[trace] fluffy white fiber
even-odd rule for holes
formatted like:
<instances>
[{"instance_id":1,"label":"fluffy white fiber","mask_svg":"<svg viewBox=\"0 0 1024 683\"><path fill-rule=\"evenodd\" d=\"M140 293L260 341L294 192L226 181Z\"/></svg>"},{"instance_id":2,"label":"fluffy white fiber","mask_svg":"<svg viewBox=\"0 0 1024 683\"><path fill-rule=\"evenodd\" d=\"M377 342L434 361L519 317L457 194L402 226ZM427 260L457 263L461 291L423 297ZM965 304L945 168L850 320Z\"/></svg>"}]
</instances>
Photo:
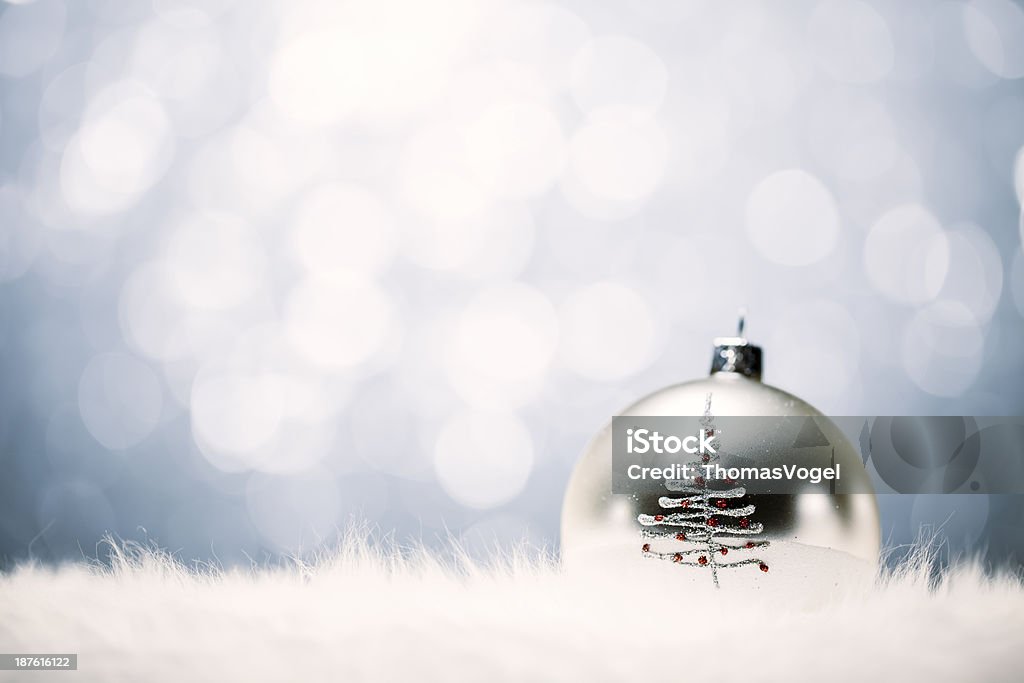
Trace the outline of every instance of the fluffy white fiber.
<instances>
[{"instance_id":1,"label":"fluffy white fiber","mask_svg":"<svg viewBox=\"0 0 1024 683\"><path fill-rule=\"evenodd\" d=\"M357 539L313 563L229 571L188 569L163 553L133 547L116 547L112 566L70 565L55 569L29 565L0 576L0 652L79 653L78 672L0 672L0 681L488 681L858 681L1020 681L1024 675L1024 588L1017 577L988 575L968 562L935 577L921 556L879 579L874 587L836 595L812 609L778 594L754 599L725 592L681 590L669 581L643 587L614 579L565 575L553 562L511 558L500 567L485 567L466 560L446 564L426 554L376 550Z\"/></svg>"}]
</instances>

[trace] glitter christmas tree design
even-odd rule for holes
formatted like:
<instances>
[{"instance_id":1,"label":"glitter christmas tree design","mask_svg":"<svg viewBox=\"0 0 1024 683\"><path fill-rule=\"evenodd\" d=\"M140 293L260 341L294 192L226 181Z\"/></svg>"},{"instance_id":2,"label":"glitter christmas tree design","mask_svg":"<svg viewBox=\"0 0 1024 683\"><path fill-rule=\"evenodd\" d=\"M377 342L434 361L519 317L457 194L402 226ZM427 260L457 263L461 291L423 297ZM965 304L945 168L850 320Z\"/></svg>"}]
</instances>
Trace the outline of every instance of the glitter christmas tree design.
<instances>
[{"instance_id":1,"label":"glitter christmas tree design","mask_svg":"<svg viewBox=\"0 0 1024 683\"><path fill-rule=\"evenodd\" d=\"M763 573L768 571L768 565L758 558L726 559L731 553L746 553L768 546L769 542L750 538L763 532L763 525L750 519L755 510L755 505L743 504L746 490L732 479L710 480L700 474L691 480L671 480L666 482L666 489L683 495L679 497L661 496L658 503L666 512L652 515L640 514L637 521L644 527L640 534L647 540L673 539L683 545L677 549L666 552L653 550L650 542L645 542L641 549L645 557L670 561L678 564L710 570L715 586L719 586L718 571L755 564ZM704 413L700 421L701 427L709 438L716 434L710 392L706 398ZM693 472L704 473L703 466L720 459L722 450L720 442L717 455L705 453L690 464Z\"/></svg>"}]
</instances>

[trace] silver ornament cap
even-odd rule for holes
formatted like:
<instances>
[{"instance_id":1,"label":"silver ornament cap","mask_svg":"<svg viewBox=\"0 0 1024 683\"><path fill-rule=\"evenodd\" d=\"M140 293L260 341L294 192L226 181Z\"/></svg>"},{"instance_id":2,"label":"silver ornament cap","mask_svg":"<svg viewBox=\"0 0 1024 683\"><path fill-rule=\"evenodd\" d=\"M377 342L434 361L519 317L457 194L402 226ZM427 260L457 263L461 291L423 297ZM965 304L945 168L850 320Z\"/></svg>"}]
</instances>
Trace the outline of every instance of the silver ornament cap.
<instances>
[{"instance_id":1,"label":"silver ornament cap","mask_svg":"<svg viewBox=\"0 0 1024 683\"><path fill-rule=\"evenodd\" d=\"M718 337L713 340L714 350L710 373L714 374L720 372L727 372L736 373L760 381L762 376L763 354L761 347L751 344L743 335L745 324L745 311L740 310L738 327L736 336L728 337Z\"/></svg>"}]
</instances>

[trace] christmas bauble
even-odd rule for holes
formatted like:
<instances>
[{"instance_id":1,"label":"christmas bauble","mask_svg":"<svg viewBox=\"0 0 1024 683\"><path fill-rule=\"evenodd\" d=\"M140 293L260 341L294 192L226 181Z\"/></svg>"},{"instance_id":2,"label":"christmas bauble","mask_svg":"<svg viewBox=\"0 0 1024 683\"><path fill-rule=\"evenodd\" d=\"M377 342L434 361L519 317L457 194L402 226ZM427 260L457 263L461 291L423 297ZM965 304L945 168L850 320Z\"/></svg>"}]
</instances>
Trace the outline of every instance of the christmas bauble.
<instances>
[{"instance_id":1,"label":"christmas bauble","mask_svg":"<svg viewBox=\"0 0 1024 683\"><path fill-rule=\"evenodd\" d=\"M561 533L562 561L568 571L589 571L644 580L656 576L701 588L773 590L821 597L839 586L860 584L873 579L879 556L880 532L876 499L856 448L823 414L798 397L761 382L761 350L739 337L717 338L710 377L668 387L637 401L619 414L625 416L714 416L811 417L827 432L832 451L826 464L840 464L847 493L835 493L826 484L787 494L747 495L743 488L725 486L720 497L701 488L707 482L640 482L631 494L612 494L612 428L611 423L591 441L573 471L563 503ZM783 465L789 449L769 443L756 449L759 466ZM714 422L705 421L711 435Z\"/></svg>"}]
</instances>

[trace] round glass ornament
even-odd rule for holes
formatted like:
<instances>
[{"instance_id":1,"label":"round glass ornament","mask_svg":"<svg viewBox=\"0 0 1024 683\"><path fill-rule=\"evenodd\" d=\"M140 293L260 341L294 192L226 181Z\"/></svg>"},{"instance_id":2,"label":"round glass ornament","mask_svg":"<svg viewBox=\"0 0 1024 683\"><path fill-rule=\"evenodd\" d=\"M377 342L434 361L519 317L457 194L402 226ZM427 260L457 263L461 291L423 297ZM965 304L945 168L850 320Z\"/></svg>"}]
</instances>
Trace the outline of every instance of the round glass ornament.
<instances>
[{"instance_id":1,"label":"round glass ornament","mask_svg":"<svg viewBox=\"0 0 1024 683\"><path fill-rule=\"evenodd\" d=\"M572 473L564 499L561 523L561 549L563 564L570 573L583 571L647 582L654 578L698 590L720 588L763 591L805 596L815 602L838 589L870 584L878 567L880 530L876 499L858 450L826 416L798 397L761 382L763 351L740 336L716 339L710 377L667 387L643 398L619 413L624 416L706 416L710 416L813 417L834 449L823 465L840 464L845 490L859 493L835 493L829 481L803 485L795 493L749 494L726 501L711 495L700 496L700 487L679 485L674 493L662 480L639 482L632 494L612 494L612 427L610 423L590 442ZM788 447L758 443L756 467L786 466ZM716 504L728 513L749 510L749 515L716 516ZM736 444L736 434L722 446L733 450L751 444ZM721 527L736 529L737 537L721 531Z\"/></svg>"}]
</instances>

